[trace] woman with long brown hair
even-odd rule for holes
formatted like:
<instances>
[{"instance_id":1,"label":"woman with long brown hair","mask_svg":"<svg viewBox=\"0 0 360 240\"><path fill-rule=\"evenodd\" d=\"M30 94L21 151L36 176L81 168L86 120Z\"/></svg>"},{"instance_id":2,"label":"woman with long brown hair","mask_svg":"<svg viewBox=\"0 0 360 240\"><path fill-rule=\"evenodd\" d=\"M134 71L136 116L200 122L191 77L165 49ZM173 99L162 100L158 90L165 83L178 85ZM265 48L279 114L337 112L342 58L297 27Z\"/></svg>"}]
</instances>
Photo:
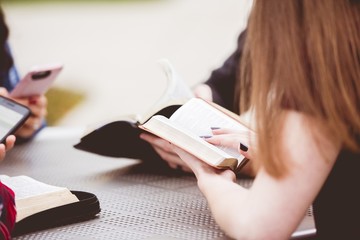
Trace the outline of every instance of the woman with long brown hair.
<instances>
[{"instance_id":1,"label":"woman with long brown hair","mask_svg":"<svg viewBox=\"0 0 360 240\"><path fill-rule=\"evenodd\" d=\"M289 239L302 219L309 206L313 203L318 239L360 239L359 225L360 207L359 191L360 149L360 4L350 0L294 0L288 1L266 0L255 0L250 15L244 52L241 62L242 85L239 90L241 98L241 109L246 110L252 107L256 121L257 138L249 146L249 152L244 154L256 160L257 175L251 188L245 189L235 183L235 176L233 172L215 170L188 153L174 146L173 148L196 175L199 187L206 197L216 221L229 236L238 239ZM226 142L229 136L225 134L220 134L208 139L210 143Z\"/></svg>"}]
</instances>

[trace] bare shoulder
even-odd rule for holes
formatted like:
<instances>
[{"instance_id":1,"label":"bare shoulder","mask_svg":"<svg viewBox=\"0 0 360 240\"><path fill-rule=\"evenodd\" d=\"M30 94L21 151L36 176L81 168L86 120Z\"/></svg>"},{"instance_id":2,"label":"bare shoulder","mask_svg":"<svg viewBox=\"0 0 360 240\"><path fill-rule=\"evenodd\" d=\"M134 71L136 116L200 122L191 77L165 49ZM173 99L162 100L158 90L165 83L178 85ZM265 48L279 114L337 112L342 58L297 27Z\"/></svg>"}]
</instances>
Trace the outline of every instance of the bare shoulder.
<instances>
[{"instance_id":1,"label":"bare shoulder","mask_svg":"<svg viewBox=\"0 0 360 240\"><path fill-rule=\"evenodd\" d=\"M285 150L284 153L288 155L292 155L291 159L299 159L299 155L303 159L322 159L326 162L335 161L337 155L340 149L340 143L330 138L331 134L326 127L325 122L300 112L292 111L287 111L285 114L285 119L281 134L282 144Z\"/></svg>"}]
</instances>

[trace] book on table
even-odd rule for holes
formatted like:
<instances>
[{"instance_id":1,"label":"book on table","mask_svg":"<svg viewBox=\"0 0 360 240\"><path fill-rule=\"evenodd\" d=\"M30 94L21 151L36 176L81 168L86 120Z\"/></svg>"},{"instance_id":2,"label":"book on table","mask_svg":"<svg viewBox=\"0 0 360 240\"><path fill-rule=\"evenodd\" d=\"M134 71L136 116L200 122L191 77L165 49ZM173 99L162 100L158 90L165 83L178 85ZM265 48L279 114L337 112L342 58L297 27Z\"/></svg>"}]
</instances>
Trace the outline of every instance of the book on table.
<instances>
[{"instance_id":1,"label":"book on table","mask_svg":"<svg viewBox=\"0 0 360 240\"><path fill-rule=\"evenodd\" d=\"M14 234L16 235L25 233L75 222L79 220L91 218L98 214L100 211L100 206L97 197L92 193L77 191L70 191L68 188L56 186L45 183L24 175L11 177L6 175L0 175L0 181L5 185L12 189L15 195L15 204L17 213Z\"/></svg>"}]
</instances>

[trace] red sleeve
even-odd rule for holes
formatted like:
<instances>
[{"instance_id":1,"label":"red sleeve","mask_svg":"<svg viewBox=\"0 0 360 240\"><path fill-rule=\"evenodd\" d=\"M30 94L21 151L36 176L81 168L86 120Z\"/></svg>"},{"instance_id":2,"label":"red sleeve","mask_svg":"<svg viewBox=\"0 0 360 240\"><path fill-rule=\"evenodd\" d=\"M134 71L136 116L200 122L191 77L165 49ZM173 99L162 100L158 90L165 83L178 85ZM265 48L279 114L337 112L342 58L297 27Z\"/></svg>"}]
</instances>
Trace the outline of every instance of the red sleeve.
<instances>
[{"instance_id":1,"label":"red sleeve","mask_svg":"<svg viewBox=\"0 0 360 240\"><path fill-rule=\"evenodd\" d=\"M13 191L5 185L0 182L0 239L11 239L11 232L13 229L15 224L16 218L15 197L15 195Z\"/></svg>"}]
</instances>

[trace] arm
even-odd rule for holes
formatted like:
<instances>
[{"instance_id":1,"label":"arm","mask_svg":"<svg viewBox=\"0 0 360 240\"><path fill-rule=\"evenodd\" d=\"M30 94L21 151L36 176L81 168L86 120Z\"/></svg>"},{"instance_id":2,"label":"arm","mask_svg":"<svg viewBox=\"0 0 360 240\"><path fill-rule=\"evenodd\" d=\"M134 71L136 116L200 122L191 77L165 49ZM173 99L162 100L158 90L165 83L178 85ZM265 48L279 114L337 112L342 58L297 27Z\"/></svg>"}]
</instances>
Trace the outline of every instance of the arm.
<instances>
[{"instance_id":1,"label":"arm","mask_svg":"<svg viewBox=\"0 0 360 240\"><path fill-rule=\"evenodd\" d=\"M319 129L316 133L316 140L303 120L310 120L304 115L293 112L287 112L285 123L280 134L283 151L277 154L288 161L289 173L281 179L274 178L260 166L259 170L252 187L248 190L234 183L231 171L219 172L175 146L173 148L194 172L198 180L199 187L207 199L215 219L222 229L230 236L237 239L289 239L302 219L307 209L313 201L321 188L333 166L340 148L340 144L329 142L328 133ZM321 126L318 122L312 121L311 123Z\"/></svg>"}]
</instances>

